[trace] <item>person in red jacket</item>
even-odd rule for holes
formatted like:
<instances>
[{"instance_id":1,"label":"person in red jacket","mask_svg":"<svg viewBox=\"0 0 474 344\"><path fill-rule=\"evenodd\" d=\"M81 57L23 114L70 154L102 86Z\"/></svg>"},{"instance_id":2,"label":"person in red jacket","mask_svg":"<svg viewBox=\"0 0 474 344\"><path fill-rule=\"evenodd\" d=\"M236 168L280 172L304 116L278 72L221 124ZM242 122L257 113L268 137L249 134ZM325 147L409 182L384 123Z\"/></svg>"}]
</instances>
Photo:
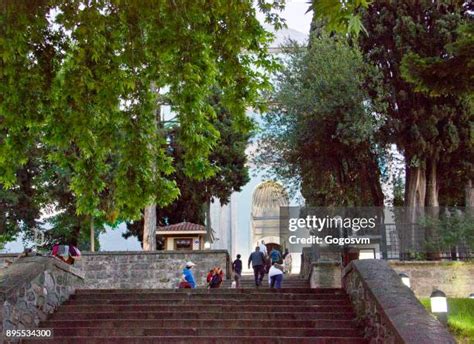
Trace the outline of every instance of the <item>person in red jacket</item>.
<instances>
[{"instance_id":1,"label":"person in red jacket","mask_svg":"<svg viewBox=\"0 0 474 344\"><path fill-rule=\"evenodd\" d=\"M223 281L224 274L222 270L218 267L217 267L213 269L212 275L209 282L209 288L213 289L215 288L219 288L221 285Z\"/></svg>"}]
</instances>

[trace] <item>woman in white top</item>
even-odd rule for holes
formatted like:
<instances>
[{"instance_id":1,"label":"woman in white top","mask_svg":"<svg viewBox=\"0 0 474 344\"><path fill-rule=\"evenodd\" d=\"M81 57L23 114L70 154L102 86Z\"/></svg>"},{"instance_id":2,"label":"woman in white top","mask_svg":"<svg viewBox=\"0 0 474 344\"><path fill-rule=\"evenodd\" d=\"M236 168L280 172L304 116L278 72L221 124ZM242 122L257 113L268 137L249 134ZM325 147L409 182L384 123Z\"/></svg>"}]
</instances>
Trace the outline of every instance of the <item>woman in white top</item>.
<instances>
[{"instance_id":1,"label":"woman in white top","mask_svg":"<svg viewBox=\"0 0 474 344\"><path fill-rule=\"evenodd\" d=\"M283 280L283 274L282 267L276 263L273 263L268 273L269 283L272 289L273 288L279 289L281 288L281 284Z\"/></svg>"}]
</instances>

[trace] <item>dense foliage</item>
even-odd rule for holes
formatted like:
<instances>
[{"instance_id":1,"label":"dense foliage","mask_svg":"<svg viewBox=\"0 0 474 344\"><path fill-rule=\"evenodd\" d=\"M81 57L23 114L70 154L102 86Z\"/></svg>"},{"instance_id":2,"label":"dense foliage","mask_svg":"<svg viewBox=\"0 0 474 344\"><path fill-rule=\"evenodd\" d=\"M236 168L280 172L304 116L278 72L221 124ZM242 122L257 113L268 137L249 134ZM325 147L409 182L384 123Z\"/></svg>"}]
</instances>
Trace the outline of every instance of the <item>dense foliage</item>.
<instances>
[{"instance_id":1,"label":"dense foliage","mask_svg":"<svg viewBox=\"0 0 474 344\"><path fill-rule=\"evenodd\" d=\"M361 54L357 48L350 45L345 38L328 35L314 30L308 48L296 46L289 47L286 52L289 56L284 69L278 76L276 90L272 100L274 105L271 112L265 116L266 123L256 161L270 168L272 173L281 179L295 183L297 187L301 186L302 193L308 205L317 206L340 206L383 205L383 197L380 184L380 176L377 161L379 153L374 141L374 134L380 126L383 120L376 99L371 100L365 89L365 79L375 71L364 63Z\"/></svg>"},{"instance_id":2,"label":"dense foliage","mask_svg":"<svg viewBox=\"0 0 474 344\"><path fill-rule=\"evenodd\" d=\"M456 40L456 29L465 22L463 2L440 1L435 3L428 1L422 1L418 3L403 1L385 1L379 0L372 3L363 14L363 22L368 34L360 36L360 44L366 59L377 66L383 74L383 84L387 91L386 98L388 120L384 130L387 136L404 154L407 174L405 198L405 205L412 207L425 205L432 206L439 206L440 176L460 162L458 158L466 165L472 164L473 155L460 156L459 151L471 145L469 137L464 131L472 122L472 114L468 105L464 100L456 96L445 93L435 97L418 92L415 87L404 79L402 71L402 61L407 54L416 54L419 58L448 55L447 46ZM463 168L464 181L472 174L472 169Z\"/></svg>"},{"instance_id":3,"label":"dense foliage","mask_svg":"<svg viewBox=\"0 0 474 344\"><path fill-rule=\"evenodd\" d=\"M397 1L349 2L347 7L336 0L314 0L311 9L315 10L315 15L329 23L337 22L342 25L327 25L327 29L358 35L361 30L360 45L368 62L375 64L384 75L383 81L386 97L388 120L383 132L390 142L396 143L405 156L407 177L404 204L409 206L426 205L465 205L466 185L470 185L474 175L473 163L474 153L472 138L473 114L472 82L473 50L473 32L472 3L463 1L427 1L413 2L401 0ZM343 12L361 20L361 25L349 25L341 17ZM344 11L333 11L336 2ZM371 94L378 93L372 89Z\"/></svg>"},{"instance_id":4,"label":"dense foliage","mask_svg":"<svg viewBox=\"0 0 474 344\"><path fill-rule=\"evenodd\" d=\"M178 115L179 129L176 133L176 140L182 148L182 174L202 180L217 173L208 158L219 139L219 130L215 124L216 113L209 101L213 89L217 87L222 93L219 101L228 109L236 132L247 130L245 111L248 106L260 106L259 91L268 87L268 73L277 66L267 52L269 35L257 21L253 1L159 1L135 2L115 0L71 1L49 0L22 1L6 0L0 4L0 179L1 231L17 231L20 226L33 227L41 209L48 205L53 205L84 223L87 218L102 219L108 223L140 217L142 208L153 203L163 206L173 201L180 194L173 174L177 169L168 150L164 132L157 129L159 89ZM266 3L258 0L257 7L266 14L266 19L278 26L281 22L273 10L282 8L283 2ZM56 185L62 187L63 195L70 200L65 204L47 189Z\"/></svg>"},{"instance_id":5,"label":"dense foliage","mask_svg":"<svg viewBox=\"0 0 474 344\"><path fill-rule=\"evenodd\" d=\"M219 138L215 147L209 157L209 161L218 170L214 176L203 180L198 180L188 177L183 171L184 151L176 139L180 128L176 126L169 127L167 136L170 143L170 150L175 162L176 170L172 177L176 180L180 193L179 197L168 206L157 208L157 222L162 225L178 223L184 221L201 224L205 224L207 209L206 205L215 198L219 200L220 204L227 204L233 191L238 192L249 180L248 168L246 164L247 157L245 152L253 124L249 117L243 124L248 130L237 129L233 118L229 112L220 105L218 93L216 92L211 101L215 109L217 116L212 122L219 132ZM135 221L127 224L128 230L124 237L134 235L142 239L143 221Z\"/></svg>"},{"instance_id":6,"label":"dense foliage","mask_svg":"<svg viewBox=\"0 0 474 344\"><path fill-rule=\"evenodd\" d=\"M466 21L466 23L459 25L455 41L448 43L445 48L447 53L442 56L421 57L418 53L410 53L405 56L402 61L402 72L405 79L410 82L416 85L416 90L422 91L435 96L445 94L465 94L472 97L474 90L474 17Z\"/></svg>"}]
</instances>

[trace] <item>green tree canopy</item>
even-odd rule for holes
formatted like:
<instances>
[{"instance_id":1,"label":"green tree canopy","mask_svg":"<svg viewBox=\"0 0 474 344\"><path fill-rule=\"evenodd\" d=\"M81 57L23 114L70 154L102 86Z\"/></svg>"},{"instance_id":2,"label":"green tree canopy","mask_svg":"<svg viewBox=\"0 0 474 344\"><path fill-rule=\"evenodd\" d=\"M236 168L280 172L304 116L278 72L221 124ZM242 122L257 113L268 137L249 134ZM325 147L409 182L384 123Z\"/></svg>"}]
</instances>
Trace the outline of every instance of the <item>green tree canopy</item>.
<instances>
[{"instance_id":1,"label":"green tree canopy","mask_svg":"<svg viewBox=\"0 0 474 344\"><path fill-rule=\"evenodd\" d=\"M291 181L301 186L302 193L308 205L317 206L338 206L383 205L383 195L381 190L374 135L382 119L377 108L377 103L372 101L364 88L365 79L375 71L364 63L360 51L355 47L351 47L343 37L330 37L324 33L313 32L309 47L292 46L287 50L288 57L283 70L278 76L272 111L264 117L266 121L258 151L256 161L263 166L268 166L271 173L284 180Z\"/></svg>"},{"instance_id":2,"label":"green tree canopy","mask_svg":"<svg viewBox=\"0 0 474 344\"><path fill-rule=\"evenodd\" d=\"M329 32L349 33L357 37L361 31L366 31L361 20L360 12L365 8L367 8L371 2L366 0L312 0L308 11L313 11L316 19L325 22L324 28Z\"/></svg>"},{"instance_id":3,"label":"green tree canopy","mask_svg":"<svg viewBox=\"0 0 474 344\"><path fill-rule=\"evenodd\" d=\"M402 74L406 80L416 85L415 89L435 96L446 94L468 95L472 97L474 90L474 19L470 19L467 23L463 23L458 27L456 40L446 45L446 53L441 56L422 57L418 54L411 52L404 56L402 63Z\"/></svg>"},{"instance_id":4,"label":"green tree canopy","mask_svg":"<svg viewBox=\"0 0 474 344\"><path fill-rule=\"evenodd\" d=\"M221 103L228 109L235 126L245 131L246 120L245 111L248 106L260 106L259 91L269 86L268 73L277 66L267 52L270 36L256 19L253 1L159 1L135 2L111 0L73 1L46 0L38 1L22 1L6 0L0 4L0 177L1 192L20 189L22 173L32 173L28 167L34 158L39 160L38 166L50 165L66 177L64 186L72 196L75 214L104 218L112 223L119 219L139 218L141 209L152 203L166 205L178 196L179 191L172 175L175 170L172 156L168 152L164 133L157 129L157 90L164 94L178 115L180 129L176 138L183 150L183 170L186 175L197 179L210 177L216 172L208 158L219 139L219 131L215 124L216 113L209 101L213 88L222 90ZM39 191L52 182L39 173L34 181L37 206L29 218L38 217L34 212L55 199L42 199ZM278 26L282 23L273 10L282 8L283 2L268 4L258 0L258 8L266 14L267 20Z\"/></svg>"},{"instance_id":5,"label":"green tree canopy","mask_svg":"<svg viewBox=\"0 0 474 344\"><path fill-rule=\"evenodd\" d=\"M220 103L219 92L215 92L211 100L216 113L216 118L211 121L219 132L219 138L215 147L209 157L209 162L217 169L215 175L204 180L197 180L186 175L183 168L184 158L184 150L176 139L179 134L180 126L173 126L168 129L167 137L170 144L169 149L174 160L176 169L172 176L181 191L179 197L170 204L164 207L157 207L157 221L162 224L172 224L186 221L205 225L206 205L213 198L218 198L221 204L228 204L232 192L238 192L249 180L247 163L246 148L251 135L251 131L254 126L251 119L247 118L244 123L236 126L235 119ZM128 231L124 236L128 237L135 234L142 241L143 225L142 221L135 221L127 224Z\"/></svg>"},{"instance_id":6,"label":"green tree canopy","mask_svg":"<svg viewBox=\"0 0 474 344\"><path fill-rule=\"evenodd\" d=\"M402 61L405 55L411 52L423 57L442 56L447 53L446 46L455 40L456 29L463 21L465 9L461 2L441 1L434 3L430 1L422 1L418 3L402 1L384 1L380 0L372 3L363 14L363 23L369 34L360 36L359 40L366 59L377 66L383 74L383 83L386 90L386 97L388 121L382 132L403 152L406 162L407 178L405 203L411 207L428 205L433 206L439 205L439 187L438 174L450 165L443 165L442 161L459 149L463 136L460 131L470 121L465 119L469 109L459 97L446 94L436 98L416 91L414 86L404 80L402 73ZM464 159L472 159L468 155Z\"/></svg>"}]
</instances>

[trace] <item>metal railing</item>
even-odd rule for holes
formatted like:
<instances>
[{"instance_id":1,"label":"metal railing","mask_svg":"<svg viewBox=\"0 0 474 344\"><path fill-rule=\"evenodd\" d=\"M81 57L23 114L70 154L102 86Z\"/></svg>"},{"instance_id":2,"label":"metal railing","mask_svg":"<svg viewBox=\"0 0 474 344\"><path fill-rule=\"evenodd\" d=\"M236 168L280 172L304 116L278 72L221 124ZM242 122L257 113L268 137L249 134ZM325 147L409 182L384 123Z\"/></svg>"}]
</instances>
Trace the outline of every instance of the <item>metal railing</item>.
<instances>
[{"instance_id":1,"label":"metal railing","mask_svg":"<svg viewBox=\"0 0 474 344\"><path fill-rule=\"evenodd\" d=\"M381 258L385 259L406 260L437 260L441 259L456 260L464 260L474 258L474 253L469 242L461 235L454 233L450 233L418 224L396 223L381 225L379 229Z\"/></svg>"}]
</instances>

